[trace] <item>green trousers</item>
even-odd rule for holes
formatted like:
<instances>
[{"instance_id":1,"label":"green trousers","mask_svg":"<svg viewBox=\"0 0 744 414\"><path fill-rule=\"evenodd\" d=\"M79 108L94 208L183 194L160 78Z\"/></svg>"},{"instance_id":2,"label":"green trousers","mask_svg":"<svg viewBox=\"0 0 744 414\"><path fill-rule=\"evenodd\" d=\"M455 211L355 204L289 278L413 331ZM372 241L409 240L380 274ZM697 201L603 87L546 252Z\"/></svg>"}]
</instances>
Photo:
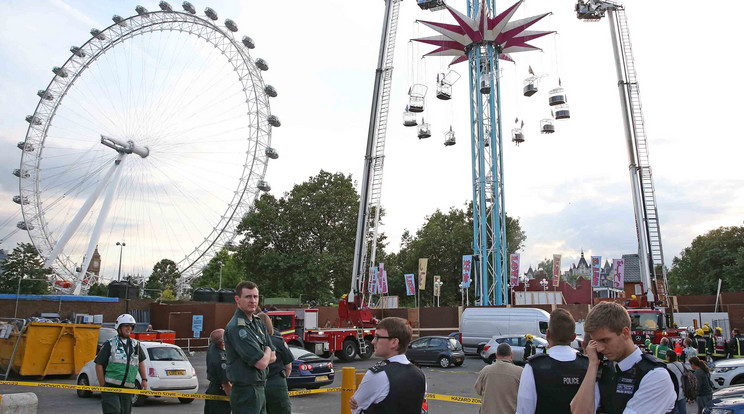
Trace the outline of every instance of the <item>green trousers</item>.
<instances>
[{"instance_id":1,"label":"green trousers","mask_svg":"<svg viewBox=\"0 0 744 414\"><path fill-rule=\"evenodd\" d=\"M125 394L102 392L101 399L103 414L131 414L133 394Z\"/></svg>"},{"instance_id":2,"label":"green trousers","mask_svg":"<svg viewBox=\"0 0 744 414\"><path fill-rule=\"evenodd\" d=\"M241 385L233 385L230 394L230 403L233 414L267 414L266 407L265 387L262 385L251 385L247 386Z\"/></svg>"},{"instance_id":3,"label":"green trousers","mask_svg":"<svg viewBox=\"0 0 744 414\"><path fill-rule=\"evenodd\" d=\"M267 414L291 414L291 403L288 394L287 380L278 374L268 380L265 388Z\"/></svg>"}]
</instances>

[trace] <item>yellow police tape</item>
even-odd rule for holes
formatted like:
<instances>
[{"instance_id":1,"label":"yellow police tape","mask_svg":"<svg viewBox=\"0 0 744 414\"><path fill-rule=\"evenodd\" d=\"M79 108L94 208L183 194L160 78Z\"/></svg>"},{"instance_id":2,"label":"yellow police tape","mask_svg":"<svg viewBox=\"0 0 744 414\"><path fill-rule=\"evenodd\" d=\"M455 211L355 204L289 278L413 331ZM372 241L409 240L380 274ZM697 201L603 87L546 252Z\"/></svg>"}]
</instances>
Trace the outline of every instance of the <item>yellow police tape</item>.
<instances>
[{"instance_id":1,"label":"yellow police tape","mask_svg":"<svg viewBox=\"0 0 744 414\"><path fill-rule=\"evenodd\" d=\"M63 389L132 394L166 397L210 400L229 401L229 397L218 395L199 394L175 392L117 388L94 386L88 386L67 384L18 381L0 381L0 385L27 386L33 387ZM457 396L427 393L425 397L428 400L439 400L459 403L480 404L482 399L478 398ZM342 391L341 387L324 388L294 391L289 391L289 396L298 396L331 392Z\"/></svg>"}]
</instances>

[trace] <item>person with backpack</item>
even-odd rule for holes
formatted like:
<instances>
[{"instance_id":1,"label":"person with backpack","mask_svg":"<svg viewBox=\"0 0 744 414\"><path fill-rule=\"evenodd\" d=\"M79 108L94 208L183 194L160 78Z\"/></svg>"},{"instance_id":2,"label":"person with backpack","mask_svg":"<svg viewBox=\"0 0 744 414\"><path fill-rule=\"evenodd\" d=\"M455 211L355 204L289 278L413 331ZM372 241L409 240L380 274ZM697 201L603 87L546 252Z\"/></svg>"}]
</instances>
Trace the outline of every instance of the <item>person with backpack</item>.
<instances>
[{"instance_id":1,"label":"person with backpack","mask_svg":"<svg viewBox=\"0 0 744 414\"><path fill-rule=\"evenodd\" d=\"M682 364L678 361L676 353L671 350L666 351L667 369L676 376L679 387L677 398L673 412L677 414L686 414L686 398L683 390L684 386L683 384L684 372L685 370Z\"/></svg>"},{"instance_id":2,"label":"person with backpack","mask_svg":"<svg viewBox=\"0 0 744 414\"><path fill-rule=\"evenodd\" d=\"M703 410L712 399L712 383L710 379L710 371L706 363L702 361L697 357L690 358L690 363L694 370L694 374L699 388L698 395L696 399L698 414L702 414Z\"/></svg>"}]
</instances>

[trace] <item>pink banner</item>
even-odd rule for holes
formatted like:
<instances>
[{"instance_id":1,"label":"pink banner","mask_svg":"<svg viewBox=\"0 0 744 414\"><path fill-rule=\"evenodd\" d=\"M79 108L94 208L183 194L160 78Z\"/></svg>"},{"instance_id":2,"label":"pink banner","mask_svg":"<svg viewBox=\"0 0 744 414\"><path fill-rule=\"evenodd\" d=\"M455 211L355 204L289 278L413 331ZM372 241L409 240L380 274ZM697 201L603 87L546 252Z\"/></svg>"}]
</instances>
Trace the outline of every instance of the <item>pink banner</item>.
<instances>
[{"instance_id":1,"label":"pink banner","mask_svg":"<svg viewBox=\"0 0 744 414\"><path fill-rule=\"evenodd\" d=\"M472 259L472 255L464 255L462 259L462 286L469 289L471 281Z\"/></svg>"},{"instance_id":2,"label":"pink banner","mask_svg":"<svg viewBox=\"0 0 744 414\"><path fill-rule=\"evenodd\" d=\"M415 294L415 287L414 274L405 274L404 277L405 278L406 292L407 296L410 296Z\"/></svg>"},{"instance_id":3,"label":"pink banner","mask_svg":"<svg viewBox=\"0 0 744 414\"><path fill-rule=\"evenodd\" d=\"M516 286L519 284L520 262L520 254L510 254L510 286Z\"/></svg>"},{"instance_id":4,"label":"pink banner","mask_svg":"<svg viewBox=\"0 0 744 414\"><path fill-rule=\"evenodd\" d=\"M377 275L378 269L375 267L370 267L369 269L368 288L368 292L371 294L376 294L377 292Z\"/></svg>"},{"instance_id":5,"label":"pink banner","mask_svg":"<svg viewBox=\"0 0 744 414\"><path fill-rule=\"evenodd\" d=\"M613 267L614 271L613 273L614 287L620 289L624 289L624 259L613 259Z\"/></svg>"},{"instance_id":6,"label":"pink banner","mask_svg":"<svg viewBox=\"0 0 744 414\"><path fill-rule=\"evenodd\" d=\"M553 286L555 287L559 286L560 280L561 257L561 255L559 254L554 254L553 257Z\"/></svg>"},{"instance_id":7,"label":"pink banner","mask_svg":"<svg viewBox=\"0 0 744 414\"><path fill-rule=\"evenodd\" d=\"M387 275L386 270L384 270L384 264L380 262L379 267L380 271L378 275L378 283L379 283L378 287L379 293L383 294L387 294L388 292Z\"/></svg>"},{"instance_id":8,"label":"pink banner","mask_svg":"<svg viewBox=\"0 0 744 414\"><path fill-rule=\"evenodd\" d=\"M600 283L601 261L601 256L591 256L592 280L592 287L600 287Z\"/></svg>"}]
</instances>

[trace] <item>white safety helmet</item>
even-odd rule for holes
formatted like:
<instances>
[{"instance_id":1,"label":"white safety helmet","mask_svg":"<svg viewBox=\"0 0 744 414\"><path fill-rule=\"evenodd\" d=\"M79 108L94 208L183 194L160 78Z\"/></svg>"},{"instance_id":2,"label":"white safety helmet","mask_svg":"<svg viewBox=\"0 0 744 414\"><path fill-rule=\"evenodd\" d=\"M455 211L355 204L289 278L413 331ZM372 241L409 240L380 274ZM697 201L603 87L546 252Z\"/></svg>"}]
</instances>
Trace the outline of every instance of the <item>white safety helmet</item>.
<instances>
[{"instance_id":1,"label":"white safety helmet","mask_svg":"<svg viewBox=\"0 0 744 414\"><path fill-rule=\"evenodd\" d=\"M136 321L132 315L128 314L121 314L117 319L115 324L115 328L117 331L119 327L123 324L136 325Z\"/></svg>"}]
</instances>

